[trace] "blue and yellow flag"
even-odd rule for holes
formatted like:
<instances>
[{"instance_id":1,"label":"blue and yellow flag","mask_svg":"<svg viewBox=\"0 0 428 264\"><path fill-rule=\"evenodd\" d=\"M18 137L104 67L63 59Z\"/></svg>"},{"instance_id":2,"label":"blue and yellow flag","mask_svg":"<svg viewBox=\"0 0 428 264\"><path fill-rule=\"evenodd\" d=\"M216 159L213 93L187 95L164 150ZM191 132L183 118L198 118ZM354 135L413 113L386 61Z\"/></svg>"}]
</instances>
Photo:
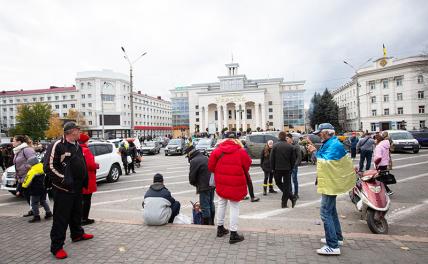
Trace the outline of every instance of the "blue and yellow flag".
<instances>
[{"instance_id":1,"label":"blue and yellow flag","mask_svg":"<svg viewBox=\"0 0 428 264\"><path fill-rule=\"evenodd\" d=\"M387 55L387 53L386 48L384 44L383 45L383 55L385 59Z\"/></svg>"},{"instance_id":2,"label":"blue and yellow flag","mask_svg":"<svg viewBox=\"0 0 428 264\"><path fill-rule=\"evenodd\" d=\"M316 154L317 160L317 179L318 183L317 188L318 193L330 195L338 195L350 191L356 183L356 174L354 170L352 161L347 154L342 143L334 136L325 142Z\"/></svg>"}]
</instances>

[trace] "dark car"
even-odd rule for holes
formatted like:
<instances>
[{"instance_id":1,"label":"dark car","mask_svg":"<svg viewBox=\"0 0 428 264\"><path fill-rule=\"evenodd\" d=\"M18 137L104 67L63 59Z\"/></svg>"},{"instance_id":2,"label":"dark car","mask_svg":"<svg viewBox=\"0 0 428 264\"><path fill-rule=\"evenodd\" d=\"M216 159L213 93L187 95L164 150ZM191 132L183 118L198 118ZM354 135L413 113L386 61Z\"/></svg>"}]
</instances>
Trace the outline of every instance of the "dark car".
<instances>
[{"instance_id":1,"label":"dark car","mask_svg":"<svg viewBox=\"0 0 428 264\"><path fill-rule=\"evenodd\" d=\"M164 153L165 151L165 156L172 155L174 154L183 155L186 147L184 139L171 139L168 144L165 148Z\"/></svg>"},{"instance_id":2,"label":"dark car","mask_svg":"<svg viewBox=\"0 0 428 264\"><path fill-rule=\"evenodd\" d=\"M216 143L216 140L214 139L204 138L206 139L200 139L196 145L195 148L205 155L209 156L207 155L211 154L209 153L208 152L213 149Z\"/></svg>"},{"instance_id":3,"label":"dark car","mask_svg":"<svg viewBox=\"0 0 428 264\"><path fill-rule=\"evenodd\" d=\"M278 137L276 135L272 134L261 134L257 133L259 134L255 134L247 135L245 139L245 140L247 147L248 152L251 158L254 159L260 159L261 157L261 153L266 144L269 140L273 140L274 144L278 141Z\"/></svg>"},{"instance_id":4,"label":"dark car","mask_svg":"<svg viewBox=\"0 0 428 264\"><path fill-rule=\"evenodd\" d=\"M142 155L145 154L159 154L160 152L161 147L161 143L157 141L150 141L143 143L140 150Z\"/></svg>"},{"instance_id":5,"label":"dark car","mask_svg":"<svg viewBox=\"0 0 428 264\"><path fill-rule=\"evenodd\" d=\"M419 143L421 147L428 147L428 130L425 130L421 131L410 131L410 132L413 136Z\"/></svg>"}]
</instances>

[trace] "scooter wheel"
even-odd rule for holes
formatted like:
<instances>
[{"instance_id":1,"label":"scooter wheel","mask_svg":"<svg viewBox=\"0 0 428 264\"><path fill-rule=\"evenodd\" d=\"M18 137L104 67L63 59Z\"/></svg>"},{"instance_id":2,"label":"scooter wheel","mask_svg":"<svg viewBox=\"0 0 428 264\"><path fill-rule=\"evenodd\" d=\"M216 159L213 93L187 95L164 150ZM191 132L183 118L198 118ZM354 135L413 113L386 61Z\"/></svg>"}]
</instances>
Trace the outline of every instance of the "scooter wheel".
<instances>
[{"instance_id":1,"label":"scooter wheel","mask_svg":"<svg viewBox=\"0 0 428 264\"><path fill-rule=\"evenodd\" d=\"M367 211L367 223L369 228L373 233L378 234L387 234L388 232L388 225L387 221L384 216L379 216L380 212L374 210L369 208Z\"/></svg>"}]
</instances>

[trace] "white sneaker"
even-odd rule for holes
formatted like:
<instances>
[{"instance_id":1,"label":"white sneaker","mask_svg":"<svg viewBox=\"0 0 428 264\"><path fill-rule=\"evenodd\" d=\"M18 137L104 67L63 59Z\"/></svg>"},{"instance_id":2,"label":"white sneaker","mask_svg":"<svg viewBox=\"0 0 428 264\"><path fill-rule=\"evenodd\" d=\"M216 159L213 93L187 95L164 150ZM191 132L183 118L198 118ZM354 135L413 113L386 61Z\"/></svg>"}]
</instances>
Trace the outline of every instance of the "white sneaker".
<instances>
[{"instance_id":1,"label":"white sneaker","mask_svg":"<svg viewBox=\"0 0 428 264\"><path fill-rule=\"evenodd\" d=\"M321 240L321 244L322 243L326 244L327 242L326 243L326 238L321 238L320 242ZM338 244L339 246L343 246L343 242L344 243L342 239L342 241L340 240L339 239Z\"/></svg>"},{"instance_id":2,"label":"white sneaker","mask_svg":"<svg viewBox=\"0 0 428 264\"><path fill-rule=\"evenodd\" d=\"M316 250L317 253L321 255L339 255L341 254L340 249L341 248L331 248L326 245L321 248Z\"/></svg>"}]
</instances>

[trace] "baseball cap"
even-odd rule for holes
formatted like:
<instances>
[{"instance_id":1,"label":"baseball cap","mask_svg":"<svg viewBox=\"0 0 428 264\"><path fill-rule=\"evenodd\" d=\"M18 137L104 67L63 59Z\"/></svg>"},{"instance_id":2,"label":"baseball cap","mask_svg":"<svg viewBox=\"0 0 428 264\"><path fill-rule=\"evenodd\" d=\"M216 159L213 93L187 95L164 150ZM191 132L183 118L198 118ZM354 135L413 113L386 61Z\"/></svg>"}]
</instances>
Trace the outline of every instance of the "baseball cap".
<instances>
[{"instance_id":1,"label":"baseball cap","mask_svg":"<svg viewBox=\"0 0 428 264\"><path fill-rule=\"evenodd\" d=\"M312 133L313 134L317 135L318 134L323 130L325 129L329 129L334 130L334 127L329 123L323 123L319 125L317 130Z\"/></svg>"},{"instance_id":2,"label":"baseball cap","mask_svg":"<svg viewBox=\"0 0 428 264\"><path fill-rule=\"evenodd\" d=\"M64 126L64 132L67 131L71 130L72 129L76 129L74 128L80 129L80 127L74 122L67 122Z\"/></svg>"}]
</instances>

